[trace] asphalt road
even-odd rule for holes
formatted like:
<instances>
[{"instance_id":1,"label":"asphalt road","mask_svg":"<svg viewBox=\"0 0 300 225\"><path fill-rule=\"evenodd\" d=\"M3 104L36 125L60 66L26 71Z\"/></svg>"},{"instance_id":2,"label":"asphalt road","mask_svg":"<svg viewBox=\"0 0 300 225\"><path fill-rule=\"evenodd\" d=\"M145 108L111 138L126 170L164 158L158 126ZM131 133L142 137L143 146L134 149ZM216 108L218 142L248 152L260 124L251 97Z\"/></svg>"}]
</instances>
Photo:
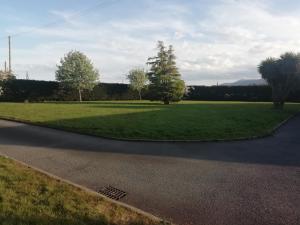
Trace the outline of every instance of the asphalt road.
<instances>
[{"instance_id":1,"label":"asphalt road","mask_svg":"<svg viewBox=\"0 0 300 225\"><path fill-rule=\"evenodd\" d=\"M300 225L300 117L296 117L283 127L272 137L251 141L244 141L220 143L140 143L108 140L12 122L0 120L0 153L14 158L71 181L95 190L111 185L129 193L122 201L158 216L172 221L178 224L219 225Z\"/></svg>"}]
</instances>

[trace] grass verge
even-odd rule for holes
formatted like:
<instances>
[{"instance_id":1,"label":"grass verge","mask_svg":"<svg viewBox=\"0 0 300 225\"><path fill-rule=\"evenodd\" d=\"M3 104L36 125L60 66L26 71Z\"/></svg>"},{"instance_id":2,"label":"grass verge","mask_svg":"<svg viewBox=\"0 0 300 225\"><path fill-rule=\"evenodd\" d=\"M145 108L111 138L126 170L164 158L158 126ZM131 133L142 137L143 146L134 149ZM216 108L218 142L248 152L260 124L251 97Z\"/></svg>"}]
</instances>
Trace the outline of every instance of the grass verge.
<instances>
[{"instance_id":1,"label":"grass verge","mask_svg":"<svg viewBox=\"0 0 300 225\"><path fill-rule=\"evenodd\" d=\"M11 160L0 156L0 224L3 225L79 225L156 225L165 223L156 221L122 206L115 204L99 196L84 191L78 188L51 178Z\"/></svg>"},{"instance_id":2,"label":"grass verge","mask_svg":"<svg viewBox=\"0 0 300 225\"><path fill-rule=\"evenodd\" d=\"M0 103L0 117L21 121L26 121L35 124L104 137L127 139L179 140L206 140L223 139L227 140L234 139L246 138L265 135L269 133L279 124L286 119L300 110L300 104L286 104L285 110L274 110L271 103L216 102L193 102L185 101L178 104L174 104L167 106L155 102L141 101L143 102L131 101L114 101L110 102L89 102L80 104L74 103L47 103L33 104L11 103Z\"/></svg>"}]
</instances>

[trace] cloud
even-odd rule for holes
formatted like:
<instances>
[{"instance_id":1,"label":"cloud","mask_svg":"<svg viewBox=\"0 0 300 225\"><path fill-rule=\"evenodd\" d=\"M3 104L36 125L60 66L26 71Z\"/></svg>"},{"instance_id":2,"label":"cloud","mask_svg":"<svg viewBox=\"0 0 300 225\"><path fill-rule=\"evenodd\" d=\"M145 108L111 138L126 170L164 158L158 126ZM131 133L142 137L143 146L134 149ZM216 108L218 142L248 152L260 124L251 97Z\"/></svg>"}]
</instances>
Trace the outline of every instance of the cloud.
<instances>
[{"instance_id":1,"label":"cloud","mask_svg":"<svg viewBox=\"0 0 300 225\"><path fill-rule=\"evenodd\" d=\"M256 67L261 60L269 56L277 56L286 51L300 51L300 14L294 13L292 15L283 13L278 14L271 1L226 0L218 1L213 4L208 4L206 12L201 15L198 14L199 3L191 4L180 1L160 1L146 0L144 5L137 4L135 9L125 17L110 16L108 20L97 19L97 14L73 18L73 12L53 10L49 13L58 19L63 19L64 23L43 28L27 27L16 27L15 31L33 30L25 37L29 39L35 37L36 42L29 47L18 48L14 53L15 59L15 69L17 73L22 74L28 70L32 71L33 78L40 79L54 79L55 66L67 51L76 49L82 51L88 55L102 74L101 78L102 82L121 82L130 68L138 66L144 66L148 57L155 54L156 41L161 40L174 45L178 59L178 65L184 77L188 84L213 84L219 81L221 82L247 78L259 78ZM112 14L114 9L110 9L105 13Z\"/></svg>"},{"instance_id":2,"label":"cloud","mask_svg":"<svg viewBox=\"0 0 300 225\"><path fill-rule=\"evenodd\" d=\"M53 72L56 69L55 66L50 66L38 64L18 64L14 65L18 68L18 72L16 75L18 79L26 79L27 72L30 80L34 78L40 80L52 80Z\"/></svg>"}]
</instances>

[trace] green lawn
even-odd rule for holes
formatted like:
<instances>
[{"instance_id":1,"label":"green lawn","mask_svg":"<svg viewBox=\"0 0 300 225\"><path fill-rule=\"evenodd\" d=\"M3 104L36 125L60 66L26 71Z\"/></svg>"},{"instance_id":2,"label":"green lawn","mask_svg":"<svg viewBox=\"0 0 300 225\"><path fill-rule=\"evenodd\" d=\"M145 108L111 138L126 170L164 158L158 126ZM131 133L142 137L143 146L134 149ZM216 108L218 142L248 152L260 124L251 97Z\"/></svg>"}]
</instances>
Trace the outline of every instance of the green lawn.
<instances>
[{"instance_id":1,"label":"green lawn","mask_svg":"<svg viewBox=\"0 0 300 225\"><path fill-rule=\"evenodd\" d=\"M29 121L36 124L73 131L107 137L137 139L154 139L159 140L163 139L194 140L229 139L249 137L266 134L271 131L274 127L287 118L300 110L300 104L287 104L284 111L272 109L272 103L250 103L228 102L183 102L167 106L156 102L138 101L116 102L94 102L78 104L76 103L42 103L38 104L8 103L0 103L0 117L13 119L23 121Z\"/></svg>"},{"instance_id":2,"label":"green lawn","mask_svg":"<svg viewBox=\"0 0 300 225\"><path fill-rule=\"evenodd\" d=\"M123 207L109 202L102 198L93 194L85 192L73 186L60 182L8 159L0 157L0 224L3 225L114 225L136 225L140 224L151 225L165 224L162 222L154 221L148 218Z\"/></svg>"}]
</instances>

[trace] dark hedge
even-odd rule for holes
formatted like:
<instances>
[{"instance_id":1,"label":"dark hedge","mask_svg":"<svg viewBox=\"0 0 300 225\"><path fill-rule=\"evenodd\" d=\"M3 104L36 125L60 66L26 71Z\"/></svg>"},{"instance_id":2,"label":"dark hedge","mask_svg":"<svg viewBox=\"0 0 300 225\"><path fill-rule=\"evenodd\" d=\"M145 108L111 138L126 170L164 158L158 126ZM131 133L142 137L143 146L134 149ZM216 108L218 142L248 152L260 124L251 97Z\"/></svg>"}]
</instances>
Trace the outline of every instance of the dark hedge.
<instances>
[{"instance_id":1,"label":"dark hedge","mask_svg":"<svg viewBox=\"0 0 300 225\"><path fill-rule=\"evenodd\" d=\"M221 101L271 101L272 92L270 86L214 86L210 87L204 86L190 86L187 93L186 98L192 100L198 100Z\"/></svg>"},{"instance_id":2,"label":"dark hedge","mask_svg":"<svg viewBox=\"0 0 300 225\"><path fill-rule=\"evenodd\" d=\"M190 86L187 88L187 92L184 99L193 100L219 101L252 101L259 102L268 101L272 101L272 92L271 87L267 86L210 86L212 87L204 86ZM288 101L295 102L300 102L300 90L295 90L297 91L292 91L288 97Z\"/></svg>"},{"instance_id":3,"label":"dark hedge","mask_svg":"<svg viewBox=\"0 0 300 225\"><path fill-rule=\"evenodd\" d=\"M0 82L0 101L22 102L27 100L31 102L52 101L74 101L78 100L78 94L77 90L72 89L68 88L63 88L58 82L52 81L19 80L9 80ZM138 94L130 88L128 84L114 84L102 83L96 85L92 91L83 91L83 100L87 101L106 100L133 100L138 99Z\"/></svg>"},{"instance_id":4,"label":"dark hedge","mask_svg":"<svg viewBox=\"0 0 300 225\"><path fill-rule=\"evenodd\" d=\"M28 100L37 101L54 100L58 99L56 97L57 90L59 89L59 83L55 82L47 81L22 80L11 79L13 80L10 80L2 81L0 85L1 89L0 100L3 101L21 102L22 101Z\"/></svg>"},{"instance_id":5,"label":"dark hedge","mask_svg":"<svg viewBox=\"0 0 300 225\"><path fill-rule=\"evenodd\" d=\"M31 102L54 101L74 101L78 100L78 92L73 89L68 89L62 88L58 82L52 81L19 80L8 80L6 81L0 81L0 101L17 102L22 102L27 100ZM214 86L210 87L206 86L187 86L187 92L184 99L188 100L219 101L271 101L271 88L268 86ZM116 84L102 83L96 85L92 91L83 91L83 100L87 101L108 100L138 100L138 93L130 88L128 84ZM300 102L300 90L291 92L288 98L288 101L296 102ZM151 99L152 94L145 90L143 94L143 99Z\"/></svg>"}]
</instances>

